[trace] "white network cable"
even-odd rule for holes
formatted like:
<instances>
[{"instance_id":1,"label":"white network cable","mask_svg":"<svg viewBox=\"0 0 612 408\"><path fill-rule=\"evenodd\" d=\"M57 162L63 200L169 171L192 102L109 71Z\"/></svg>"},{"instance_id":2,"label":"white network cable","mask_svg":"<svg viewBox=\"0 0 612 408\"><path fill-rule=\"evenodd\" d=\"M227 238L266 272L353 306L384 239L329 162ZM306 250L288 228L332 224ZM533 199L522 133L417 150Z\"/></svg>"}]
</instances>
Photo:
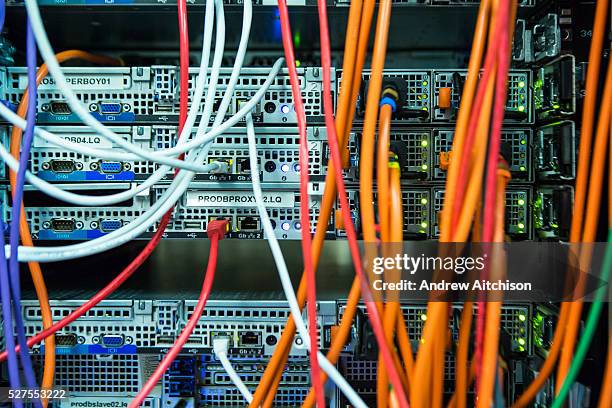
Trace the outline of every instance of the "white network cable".
<instances>
[{"instance_id":1,"label":"white network cable","mask_svg":"<svg viewBox=\"0 0 612 408\"><path fill-rule=\"evenodd\" d=\"M195 167L191 167L186 163L179 159L152 154L152 152L135 145L125 140L121 136L116 134L93 117L86 107L80 101L68 83L55 56L55 53L49 41L41 18L39 9L36 0L26 0L26 6L30 23L39 48L39 51L44 60L51 75L55 81L56 85L64 95L68 104L76 115L87 125L98 132L100 136L105 138L122 148L137 155L143 159L150 160L150 157L157 157L155 161L163 164L195 171L200 171ZM183 134L190 135L192 128L185 126L182 130L180 138Z\"/></svg>"},{"instance_id":2,"label":"white network cable","mask_svg":"<svg viewBox=\"0 0 612 408\"><path fill-rule=\"evenodd\" d=\"M129 190L106 196L93 196L71 193L33 175L30 171L26 171L26 180L40 190L52 197L75 205L92 206L101 206L113 204L127 200L146 190L165 177L170 168L169 166L161 166L146 180L141 184ZM206 81L211 46L214 18L214 2L211 0L206 2L205 29L202 45L202 55L192 104L184 127L193 128L203 94ZM16 172L18 171L18 162L0 143L0 155L10 168ZM243 21L250 28L252 16L251 8L245 5L245 13ZM224 171L223 167L214 166L207 171ZM184 140L179 138L179 144Z\"/></svg>"},{"instance_id":3,"label":"white network cable","mask_svg":"<svg viewBox=\"0 0 612 408\"><path fill-rule=\"evenodd\" d=\"M90 156L105 158L112 160L139 160L143 159L194 171L203 171L204 169L193 164L169 157L184 153L213 139L235 124L257 105L267 90L262 86L249 101L242 105L241 109L227 121L207 134L202 134L183 145L179 145L159 152L151 152L129 142L120 137L96 120L82 104L67 83L64 75L55 57L44 28L36 0L26 0L26 6L31 19L33 29L41 54L49 69L50 74L55 80L57 85L65 95L66 100L75 113L88 125L98 131L100 135L112 141L132 154L123 152L116 153L79 145L40 129L36 129L36 134L53 144ZM0 106L0 115L21 128L25 123L6 107ZM180 138L191 133L191 129L187 125L181 133ZM265 84L266 89L271 84L274 76L270 73ZM276 65L282 62L278 60Z\"/></svg>"},{"instance_id":4,"label":"white network cable","mask_svg":"<svg viewBox=\"0 0 612 408\"><path fill-rule=\"evenodd\" d=\"M302 317L302 315L284 258L269 218L264 202L259 176L259 172L257 158L257 151L255 133L252 117L250 115L246 117L247 133L249 145L249 155L252 177L252 182L253 192L263 228L270 247L283 289L294 321L299 334L306 347L310 351L312 347L305 322ZM335 366L327 359L323 353L317 350L317 358L321 367L329 377L340 389L354 407L363 408L367 408L367 406L342 375L337 370Z\"/></svg>"},{"instance_id":5,"label":"white network cable","mask_svg":"<svg viewBox=\"0 0 612 408\"><path fill-rule=\"evenodd\" d=\"M253 395L243 382L232 366L227 354L228 352L230 338L226 337L215 337L213 340L213 351L214 353L221 363L227 374L232 382L238 389L250 405L253 399Z\"/></svg>"},{"instance_id":6,"label":"white network cable","mask_svg":"<svg viewBox=\"0 0 612 408\"><path fill-rule=\"evenodd\" d=\"M94 206L110 205L131 198L150 187L166 176L170 168L166 165L158 169L143 183L130 190L108 196L88 196L67 192L48 182L39 178L28 171L26 175L26 180L42 191L55 198L75 205ZM208 64L212 34L213 12L212 8L213 2L207 2L207 8L205 25L206 31L204 35L201 65L197 81L192 104L187 121L186 126L192 127L195 120L203 92ZM244 2L243 30L233 70L228 85L227 90L233 89L238 79L240 70L246 51L252 18L252 5L250 0ZM18 163L2 145L0 145L0 155L10 168L17 171ZM207 165L200 168L199 172L221 172L225 171L223 163L214 162L213 166ZM231 101L232 92L226 92L219 108L219 112L225 112ZM224 115L218 114L215 120L215 125L219 125ZM185 139L179 139L179 144ZM268 83L273 79L272 74ZM265 85L263 91L268 90ZM212 102L207 105L212 107ZM240 116L236 113L235 117Z\"/></svg>"},{"instance_id":7,"label":"white network cable","mask_svg":"<svg viewBox=\"0 0 612 408\"><path fill-rule=\"evenodd\" d=\"M128 225L99 238L83 243L68 246L39 248L25 247L19 247L19 258L24 261L36 259L41 262L48 262L74 258L91 255L113 248L135 238L144 232L169 209L173 206L187 188L194 174L190 172L180 171L170 186L152 206ZM220 25L217 29L217 33L224 35L222 0L217 0L216 4ZM202 152L190 151L187 160L204 160L208 151L208 146ZM237 56L238 65L241 65L246 51L246 41L240 41L243 47ZM213 70L220 69L221 59L216 59L218 64ZM232 93L233 89L228 86L226 92ZM276 73L281 68L279 63L275 71ZM206 98L215 97L210 92ZM203 118L204 121L210 118Z\"/></svg>"},{"instance_id":8,"label":"white network cable","mask_svg":"<svg viewBox=\"0 0 612 408\"><path fill-rule=\"evenodd\" d=\"M22 259L21 253L33 252L43 257L47 255L44 261L53 261L65 259L72 259L91 255L105 251L127 242L137 237L144 232L168 211L180 198L193 178L194 173L180 170L168 188L150 208L127 225L99 238L82 243L72 245L44 248L40 247L32 251L33 247L19 247L18 257ZM214 4L217 18L217 38L225 38L225 30L223 6L222 0L215 0ZM185 160L189 161L204 160L210 147L206 145L203 151L191 151ZM215 58L216 65L211 69L220 70L221 58ZM207 99L214 98L214 94L208 92ZM225 92L234 92L229 87ZM202 118L202 120L209 120L209 118Z\"/></svg>"}]
</instances>

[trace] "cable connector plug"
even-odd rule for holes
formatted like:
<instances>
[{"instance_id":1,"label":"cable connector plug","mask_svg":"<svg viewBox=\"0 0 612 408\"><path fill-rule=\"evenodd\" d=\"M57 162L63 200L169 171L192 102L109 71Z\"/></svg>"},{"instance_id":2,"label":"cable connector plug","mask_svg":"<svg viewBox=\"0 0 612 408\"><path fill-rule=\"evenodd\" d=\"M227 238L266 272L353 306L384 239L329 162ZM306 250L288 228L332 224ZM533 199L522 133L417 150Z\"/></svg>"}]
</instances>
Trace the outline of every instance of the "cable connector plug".
<instances>
[{"instance_id":1,"label":"cable connector plug","mask_svg":"<svg viewBox=\"0 0 612 408\"><path fill-rule=\"evenodd\" d=\"M229 344L230 340L228 337L224 336L221 336L213 338L213 351L215 355L223 354L227 354L229 349Z\"/></svg>"},{"instance_id":2,"label":"cable connector plug","mask_svg":"<svg viewBox=\"0 0 612 408\"><path fill-rule=\"evenodd\" d=\"M229 231L229 221L226 219L219 219L215 220L211 220L207 225L207 235L209 239L215 237L220 240L224 238Z\"/></svg>"},{"instance_id":3,"label":"cable connector plug","mask_svg":"<svg viewBox=\"0 0 612 408\"><path fill-rule=\"evenodd\" d=\"M211 171L212 174L226 174L230 173L231 167L230 169L230 164L224 161L214 161L210 163L213 164L217 165L217 168L212 170Z\"/></svg>"}]
</instances>

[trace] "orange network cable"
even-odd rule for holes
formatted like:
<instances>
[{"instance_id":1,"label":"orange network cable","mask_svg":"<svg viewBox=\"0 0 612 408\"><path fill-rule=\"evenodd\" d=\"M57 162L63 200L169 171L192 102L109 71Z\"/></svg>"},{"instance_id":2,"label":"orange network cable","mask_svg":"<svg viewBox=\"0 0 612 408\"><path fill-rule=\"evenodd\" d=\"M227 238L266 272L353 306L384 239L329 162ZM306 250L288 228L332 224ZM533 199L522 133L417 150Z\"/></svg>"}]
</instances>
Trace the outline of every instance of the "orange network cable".
<instances>
[{"instance_id":1,"label":"orange network cable","mask_svg":"<svg viewBox=\"0 0 612 408\"><path fill-rule=\"evenodd\" d=\"M344 142L340 144L343 155L346 148L352 120L351 105L351 101L354 77L358 76L361 77L361 70L357 65L357 50L360 34L359 26L362 18L363 0L352 0L350 3L345 42L341 83L341 91L338 99L336 117L336 125L338 138Z\"/></svg>"},{"instance_id":2,"label":"orange network cable","mask_svg":"<svg viewBox=\"0 0 612 408\"><path fill-rule=\"evenodd\" d=\"M462 154L462 145L469 119L486 41L486 37L489 17L490 0L483 0L479 7L477 21L468 68L468 73L463 91L453 143L453 154L457 160L451 160L447 178L444 208L441 214L440 231L440 242L452 242L452 232L450 228L451 212L458 173L458 159ZM413 380L411 384L411 401L414 407L424 406L422 391L425 387L428 379L424 372L430 365L431 340L435 334L437 323L445 318L444 313L448 306L441 302L429 303L427 312L428 318L422 333L422 342L420 343L413 371Z\"/></svg>"},{"instance_id":3,"label":"orange network cable","mask_svg":"<svg viewBox=\"0 0 612 408\"><path fill-rule=\"evenodd\" d=\"M48 293L41 268L39 262L27 262L40 305L43 328L46 329L53 325L52 313L49 303ZM55 344L54 335L45 339L45 353L41 388L52 388L55 369ZM59 63L74 59L79 59L98 64L113 65L119 65L118 60L109 57L96 55L77 50L66 50L55 55ZM20 213L20 233L23 246L34 246L23 203ZM11 132L10 147L11 154L18 160L23 130L14 125ZM20 117L25 118L28 104L28 93L26 89L16 112ZM47 67L44 63L38 70L36 76L37 86L48 73ZM9 168L9 176L12 190L14 190L16 181L16 173ZM44 404L48 404L45 399Z\"/></svg>"},{"instance_id":4,"label":"orange network cable","mask_svg":"<svg viewBox=\"0 0 612 408\"><path fill-rule=\"evenodd\" d=\"M578 169L574 202L574 211L570 233L570 242L575 243L579 241L582 234L583 227L581 223L583 219L586 191L587 176L590 160L590 150L592 135L594 109L596 102L597 88L603 41L603 32L605 27L606 13L608 5L608 0L598 0L596 7L594 27L587 71L586 88L583 111L583 118L581 132L581 139L579 147ZM563 302L560 309L557 327L554 333L551 348L537 376L511 408L523 408L534 398L545 383L547 378L551 375L559 355L565 355L559 363L559 370L564 373L561 378L565 378L573 353L573 345L576 339L570 339L565 342L569 326L568 317L575 302Z\"/></svg>"},{"instance_id":5,"label":"orange network cable","mask_svg":"<svg viewBox=\"0 0 612 408\"><path fill-rule=\"evenodd\" d=\"M358 28L359 36L357 46L357 53L355 61L355 69L350 88L346 90L350 93L348 113L344 127L345 133L341 150L344 168L348 168L349 164L349 154L347 147L349 139L348 135L355 116L358 96L361 88L362 74L363 69L368 50L371 27L376 4L376 0L364 0L360 23Z\"/></svg>"},{"instance_id":6,"label":"orange network cable","mask_svg":"<svg viewBox=\"0 0 612 408\"><path fill-rule=\"evenodd\" d=\"M363 66L367 49L369 33L375 2L371 0L366 0L363 5L363 13L360 21L355 17L349 21L349 28L359 31L358 54L356 63L346 57L351 54L345 50L345 58L343 66L343 76L341 80L340 101L346 100L342 98L343 92L352 92L351 105L348 110L347 122L343 136L340 122L336 122L339 140L343 152L347 153L348 134L354 113L356 97L361 79L361 70ZM274 393L280 381L279 373L274 374L274 370L279 370L287 359L295 329L289 321L263 377L251 406L255 406L261 399L263 393L267 391L269 395ZM332 342L327 357L332 362L336 362L351 330L352 324L360 297L359 283L356 279L351 287L341 323ZM313 245L313 250L320 252L328 222L335 195L335 186L333 174L333 167L328 167L328 174L326 178L326 185ZM345 78L346 69L351 63L355 63L354 82ZM314 399L311 392L304 405L311 407ZM298 299L303 303L299 294L304 292L298 289ZM266 406L270 406L272 400L269 396ZM352 83L353 91L347 87L347 83ZM313 258L318 261L318 254ZM355 26L359 22L359 29ZM324 372L322 377L326 378Z\"/></svg>"},{"instance_id":7,"label":"orange network cable","mask_svg":"<svg viewBox=\"0 0 612 408\"><path fill-rule=\"evenodd\" d=\"M451 226L452 215L450 212L454 205L454 196L458 177L459 159L463 153L463 144L468 125L483 56L489 20L489 14L492 0L483 0L480 4L477 19L476 29L474 35L466 79L461 98L460 108L458 112L457 122L453 139L452 152L456 160L450 160L445 191L444 208L441 214L440 227L440 242L450 242L452 233Z\"/></svg>"},{"instance_id":8,"label":"orange network cable","mask_svg":"<svg viewBox=\"0 0 612 408\"><path fill-rule=\"evenodd\" d=\"M360 180L359 185L360 209L363 238L366 243L376 243L375 220L375 213L373 203L373 177L375 136L378 112L382 87L382 83L391 12L391 0L382 0L380 4L375 36L371 71L366 102L366 107L360 151Z\"/></svg>"},{"instance_id":9,"label":"orange network cable","mask_svg":"<svg viewBox=\"0 0 612 408\"><path fill-rule=\"evenodd\" d=\"M457 347L457 354L455 370L455 392L456 408L466 408L467 401L468 379L469 344L471 332L473 316L473 302L469 301L464 303L460 323L458 344Z\"/></svg>"},{"instance_id":10,"label":"orange network cable","mask_svg":"<svg viewBox=\"0 0 612 408\"><path fill-rule=\"evenodd\" d=\"M289 318L273 355L268 364L255 393L253 401L250 406L255 407L261 403L265 395L274 395L280 381L280 374L289 355L295 332L295 328L292 318ZM333 164L329 162L324 192L312 246L314 268L316 269L324 241L325 235L331 216L332 209L335 203L336 191ZM349 293L343 320L345 324L341 324L338 331L337 341L333 342L327 356L332 363L337 361L348 336L361 294L358 281L354 280ZM343 72L339 100L346 101L344 94L352 91L344 85L351 84L352 81L345 77L345 73L350 72L347 68L355 64L352 48L348 48L344 53ZM357 33L360 23L361 14L351 5L352 11L349 20L349 29ZM299 286L297 295L299 304L303 307L305 300L305 280L303 276ZM337 132L340 144L346 146L342 139L349 131L341 131L340 124L336 122ZM314 404L314 395L311 391L305 405ZM339 114L345 110L344 104L340 104L338 108ZM347 47L355 47L352 42L347 38ZM268 398L266 406L270 406L273 398ZM326 375L322 372L322 380L326 379ZM355 75L361 75L360 71Z\"/></svg>"},{"instance_id":11,"label":"orange network cable","mask_svg":"<svg viewBox=\"0 0 612 408\"><path fill-rule=\"evenodd\" d=\"M610 340L608 346L606 366L603 379L602 385L602 389L600 393L599 399L598 408L609 408L610 402L612 399L612 336L609 336Z\"/></svg>"},{"instance_id":12,"label":"orange network cable","mask_svg":"<svg viewBox=\"0 0 612 408\"><path fill-rule=\"evenodd\" d=\"M490 407L492 401L498 365L499 332L501 313L501 300L497 299L489 301L486 305L486 322L482 355L482 363L481 376L479 377L476 408L486 408ZM501 243L504 239L505 192L508 183L511 177L505 161L504 160L497 171L496 195L494 203L495 207L494 230L493 242ZM502 275L505 275L505 257L502 251L497 252L498 247L493 249L498 255L491 260L490 268L498 271L502 271Z\"/></svg>"},{"instance_id":13,"label":"orange network cable","mask_svg":"<svg viewBox=\"0 0 612 408\"><path fill-rule=\"evenodd\" d=\"M570 242L577 242L580 238L580 225L583 221L585 213L585 199L589 181L588 176L595 111L603 44L608 15L609 0L598 0L596 6L595 17L587 74L580 138L578 163L572 223L570 233ZM569 314L557 371L556 384L556 392L559 392L571 363L582 309L582 302L578 301L570 303ZM611 101L603 101L605 105Z\"/></svg>"},{"instance_id":14,"label":"orange network cable","mask_svg":"<svg viewBox=\"0 0 612 408\"><path fill-rule=\"evenodd\" d=\"M398 192L399 186L399 167L398 162L389 162L389 154L390 132L392 112L392 106L388 104L383 104L380 109L376 170L377 168L377 186L378 214L382 243L388 243L401 242L402 238L401 231L402 222L401 205L401 191ZM397 324L397 319L400 314L400 304L392 299L387 299L384 308L384 327L387 344L392 344ZM377 388L377 406L387 407L389 400L389 384L382 358L379 354L378 363ZM383 256L392 255L388 246L383 246ZM385 274L385 279L393 279L394 271L390 271ZM397 227L401 228L398 235Z\"/></svg>"}]
</instances>

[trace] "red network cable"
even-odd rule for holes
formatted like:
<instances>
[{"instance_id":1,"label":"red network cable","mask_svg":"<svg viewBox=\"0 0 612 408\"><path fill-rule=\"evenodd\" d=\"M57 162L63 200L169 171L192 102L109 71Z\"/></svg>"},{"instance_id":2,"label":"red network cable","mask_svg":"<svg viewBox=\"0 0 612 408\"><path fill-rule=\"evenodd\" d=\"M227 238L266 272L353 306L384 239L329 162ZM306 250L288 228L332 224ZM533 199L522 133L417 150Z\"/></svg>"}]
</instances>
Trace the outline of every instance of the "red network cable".
<instances>
[{"instance_id":1,"label":"red network cable","mask_svg":"<svg viewBox=\"0 0 612 408\"><path fill-rule=\"evenodd\" d=\"M302 252L307 286L307 311L309 336L311 345L310 356L312 383L314 387L318 407L325 407L324 387L321 383L321 373L318 360L318 337L316 311L316 281L312 255L312 241L310 223L310 212L308 196L309 168L309 156L306 133L306 118L296 66L291 31L287 6L285 0L279 0L278 5L280 17L283 47L288 67L299 133L300 193L300 212Z\"/></svg>"},{"instance_id":2,"label":"red network cable","mask_svg":"<svg viewBox=\"0 0 612 408\"><path fill-rule=\"evenodd\" d=\"M180 72L180 90L181 90L179 98L179 123L184 124L186 120L188 112L189 84L189 43L188 24L186 0L178 0L178 22L179 32L180 52L179 56Z\"/></svg>"},{"instance_id":3,"label":"red network cable","mask_svg":"<svg viewBox=\"0 0 612 408\"><path fill-rule=\"evenodd\" d=\"M27 344L30 348L62 329L85 314L105 299L123 284L149 257L156 248L164 234L173 212L172 207L161 219L156 232L140 253L134 258L126 268L113 279L110 283L97 293L90 299L71 313L59 321L48 328L29 338ZM188 74L184 76L184 72L188 73L189 65L189 46L186 12L187 14L186 4L183 8L180 4L185 4L187 0L179 0L180 49L180 70L181 74L180 89L180 98L179 135L185 123L188 99ZM0 355L0 362L6 361L8 354L5 349ZM17 344L14 351L18 352L20 348ZM179 172L177 168L175 175ZM185 111L185 115L181 114Z\"/></svg>"},{"instance_id":4,"label":"red network cable","mask_svg":"<svg viewBox=\"0 0 612 408\"><path fill-rule=\"evenodd\" d=\"M157 384L165 372L176 358L189 338L198 323L206 304L212 288L217 264L219 240L223 239L227 230L228 220L213 220L208 223L207 230L207 234L210 240L210 249L208 263L202 288L197 304L187 323L176 342L164 357L159 365L143 387L129 405L129 408L138 408Z\"/></svg>"},{"instance_id":5,"label":"red network cable","mask_svg":"<svg viewBox=\"0 0 612 408\"><path fill-rule=\"evenodd\" d=\"M501 34L500 43L498 49L498 59L495 96L492 127L487 162L486 180L483 225L483 232L482 236L484 242L489 242L493 239L496 190L498 159L501 141L501 130L505 109L507 93L507 77L509 66L509 19L508 17L510 2L507 0L501 2L500 7L503 7L505 11L502 15Z\"/></svg>"},{"instance_id":6,"label":"red network cable","mask_svg":"<svg viewBox=\"0 0 612 408\"><path fill-rule=\"evenodd\" d=\"M368 284L367 276L364 272L353 222L351 218L342 171L342 163L333 114L333 103L331 93L331 57L326 0L317 0L320 30L321 56L323 75L323 97L325 120L328 142L337 184L341 210L353 263L360 282L362 294L370 321L379 347L381 352L385 367L389 374L392 386L401 408L408 408L408 401L399 374L393 361L391 352L386 341L381 321Z\"/></svg>"}]
</instances>

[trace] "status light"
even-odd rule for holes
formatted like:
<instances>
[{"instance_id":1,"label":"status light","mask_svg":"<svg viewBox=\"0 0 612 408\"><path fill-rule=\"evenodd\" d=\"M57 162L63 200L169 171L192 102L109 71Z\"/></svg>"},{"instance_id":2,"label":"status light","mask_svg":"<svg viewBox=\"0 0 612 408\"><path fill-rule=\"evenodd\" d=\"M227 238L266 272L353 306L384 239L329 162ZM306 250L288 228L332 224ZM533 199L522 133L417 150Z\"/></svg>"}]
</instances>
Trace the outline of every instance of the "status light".
<instances>
[{"instance_id":1,"label":"status light","mask_svg":"<svg viewBox=\"0 0 612 408\"><path fill-rule=\"evenodd\" d=\"M291 109L289 105L282 105L280 109L283 114L287 114L289 113Z\"/></svg>"}]
</instances>

